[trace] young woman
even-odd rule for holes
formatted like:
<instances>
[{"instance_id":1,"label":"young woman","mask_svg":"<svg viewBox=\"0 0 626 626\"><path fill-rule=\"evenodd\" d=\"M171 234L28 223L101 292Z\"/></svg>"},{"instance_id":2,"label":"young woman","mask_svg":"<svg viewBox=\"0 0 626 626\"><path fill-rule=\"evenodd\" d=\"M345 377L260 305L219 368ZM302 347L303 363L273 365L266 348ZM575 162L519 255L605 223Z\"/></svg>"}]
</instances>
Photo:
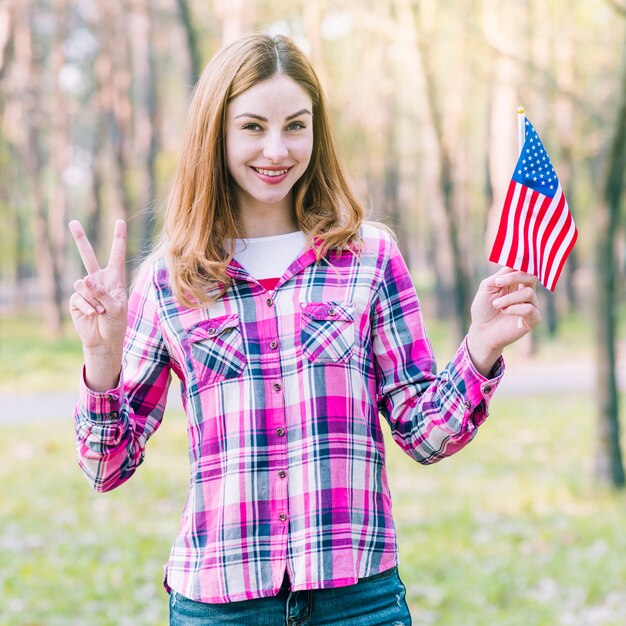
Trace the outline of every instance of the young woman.
<instances>
[{"instance_id":1,"label":"young woman","mask_svg":"<svg viewBox=\"0 0 626 626\"><path fill-rule=\"evenodd\" d=\"M464 448L486 418L489 401L503 373L501 349L523 335L540 320L533 276L505 269L483 281L472 305L472 326L451 362L438 375L411 278L392 236L386 230L363 222L363 212L346 183L334 146L325 99L316 75L301 51L287 37L252 34L222 49L207 66L196 89L159 247L142 268L127 303L125 277L125 224L117 222L109 263L101 269L79 222L69 224L88 274L76 283L69 307L84 348L83 380L75 415L80 467L97 490L110 490L125 482L142 462L147 441L160 425L172 372L179 378L188 425L191 486L165 573L172 624L347 625L410 624L404 589L397 572L397 551L379 413L388 421L396 443L420 463L433 463Z\"/></svg>"}]
</instances>

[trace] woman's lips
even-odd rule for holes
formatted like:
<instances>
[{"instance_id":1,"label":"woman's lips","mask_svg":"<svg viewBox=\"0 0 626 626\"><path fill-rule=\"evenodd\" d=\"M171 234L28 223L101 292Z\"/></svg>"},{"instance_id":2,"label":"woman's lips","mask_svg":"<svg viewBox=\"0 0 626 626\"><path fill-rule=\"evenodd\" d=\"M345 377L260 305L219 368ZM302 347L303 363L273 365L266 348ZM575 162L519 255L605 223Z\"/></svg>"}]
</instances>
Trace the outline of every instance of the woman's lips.
<instances>
[{"instance_id":1,"label":"woman's lips","mask_svg":"<svg viewBox=\"0 0 626 626\"><path fill-rule=\"evenodd\" d=\"M251 168L259 179L269 184L277 184L283 181L287 176L291 167L273 168L262 168L251 166Z\"/></svg>"}]
</instances>

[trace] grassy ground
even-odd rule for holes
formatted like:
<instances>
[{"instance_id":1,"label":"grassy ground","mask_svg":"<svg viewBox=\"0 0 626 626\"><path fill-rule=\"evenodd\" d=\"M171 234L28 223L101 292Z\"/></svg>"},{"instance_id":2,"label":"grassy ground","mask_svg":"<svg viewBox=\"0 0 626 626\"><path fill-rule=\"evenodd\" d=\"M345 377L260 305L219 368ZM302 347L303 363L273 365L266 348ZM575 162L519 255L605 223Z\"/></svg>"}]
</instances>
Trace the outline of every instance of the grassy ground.
<instances>
[{"instance_id":1,"label":"grassy ground","mask_svg":"<svg viewBox=\"0 0 626 626\"><path fill-rule=\"evenodd\" d=\"M492 416L471 446L456 456L432 467L420 467L390 444L388 462L400 542L401 568L416 626L515 626L622 626L626 621L626 497L596 490L590 480L592 424L588 397L556 398L494 401ZM167 624L166 597L161 587L162 567L177 525L187 486L186 434L182 415L174 413L167 418L160 432L151 440L146 463L130 482L110 494L93 494L74 463L72 426L66 422L3 426L0 442L0 482L2 489L0 516L0 626L125 626L158 626Z\"/></svg>"},{"instance_id":2,"label":"grassy ground","mask_svg":"<svg viewBox=\"0 0 626 626\"><path fill-rule=\"evenodd\" d=\"M431 467L419 467L390 442L388 462L401 555L401 569L416 626L623 626L626 622L626 496L597 489L590 480L595 408L590 397L573 394L558 397L494 398L491 416L471 445L455 457ZM0 447L0 626L164 626L167 622L167 601L161 586L162 567L175 534L187 487L186 433L182 414L173 412L150 443L146 463L130 482L110 494L93 494L75 464L72 426L66 419L1 426ZM0 411L3 392L72 388L81 358L78 343L72 338L59 342L47 341L35 319L0 320ZM550 360L554 354L585 351L585 326L573 321L556 349L542 357ZM437 354L449 354L445 329L430 325Z\"/></svg>"}]
</instances>

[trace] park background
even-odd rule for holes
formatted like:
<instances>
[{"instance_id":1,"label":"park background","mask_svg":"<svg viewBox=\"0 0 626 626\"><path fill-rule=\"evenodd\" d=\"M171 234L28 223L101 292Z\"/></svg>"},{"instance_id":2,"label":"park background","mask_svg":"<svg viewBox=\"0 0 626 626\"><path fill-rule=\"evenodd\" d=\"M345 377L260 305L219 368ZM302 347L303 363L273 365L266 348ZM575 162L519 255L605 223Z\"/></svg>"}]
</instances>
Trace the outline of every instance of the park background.
<instances>
[{"instance_id":1,"label":"park background","mask_svg":"<svg viewBox=\"0 0 626 626\"><path fill-rule=\"evenodd\" d=\"M193 85L204 64L222 44L251 29L289 34L308 53L327 90L340 150L355 190L373 216L394 228L415 280L440 366L451 357L467 326L470 301L480 279L494 269L486 260L518 150L515 108L522 104L548 149L581 234L555 293L539 291L544 321L531 337L506 351L508 372L492 403L491 416L467 450L435 466L420 467L390 444L388 459L404 579L415 624L445 626L622 626L626 621L626 507L620 426L626 380L624 173L626 161L626 2L620 0L111 0L0 0L0 626L158 626L167 624L167 605L160 579L187 492L188 472L184 416L174 399L161 429L149 444L146 462L134 478L112 494L93 494L76 466L71 413L82 359L66 314L71 283L83 272L66 228L69 219L80 218L104 261L116 218L129 220L131 271L159 227Z\"/></svg>"}]
</instances>

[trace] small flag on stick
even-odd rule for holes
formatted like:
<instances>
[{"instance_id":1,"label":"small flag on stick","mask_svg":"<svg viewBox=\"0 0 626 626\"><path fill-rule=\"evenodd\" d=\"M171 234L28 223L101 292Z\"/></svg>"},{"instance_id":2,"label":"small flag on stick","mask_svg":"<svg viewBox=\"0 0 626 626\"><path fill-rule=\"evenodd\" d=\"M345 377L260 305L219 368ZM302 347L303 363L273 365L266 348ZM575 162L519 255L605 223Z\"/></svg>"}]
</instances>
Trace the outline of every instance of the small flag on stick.
<instances>
[{"instance_id":1,"label":"small flag on stick","mask_svg":"<svg viewBox=\"0 0 626 626\"><path fill-rule=\"evenodd\" d=\"M517 165L508 189L496 238L489 259L493 262L515 269L534 274L547 289L553 292L564 264L576 241L578 233L558 178L542 143L531 123L524 117L524 139Z\"/></svg>"}]
</instances>

